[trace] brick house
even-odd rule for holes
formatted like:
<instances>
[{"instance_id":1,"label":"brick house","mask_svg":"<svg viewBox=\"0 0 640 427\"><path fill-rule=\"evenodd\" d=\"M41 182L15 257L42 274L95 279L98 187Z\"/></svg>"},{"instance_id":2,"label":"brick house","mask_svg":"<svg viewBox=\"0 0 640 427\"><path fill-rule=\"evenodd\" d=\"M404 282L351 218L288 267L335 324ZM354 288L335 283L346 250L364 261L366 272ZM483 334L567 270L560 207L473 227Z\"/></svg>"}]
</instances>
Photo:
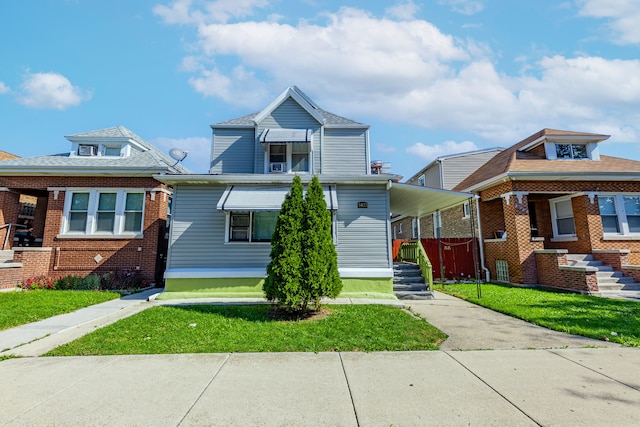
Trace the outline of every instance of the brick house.
<instances>
[{"instance_id":1,"label":"brick house","mask_svg":"<svg viewBox=\"0 0 640 427\"><path fill-rule=\"evenodd\" d=\"M27 277L46 274L55 278L70 275L84 276L107 271L136 271L144 280L159 281L162 276L166 251L166 230L170 193L166 185L155 179L153 175L184 173L188 171L156 148L123 126L67 136L71 148L64 153L26 158L17 158L0 162L0 226L5 225L0 231L1 252L0 287L13 287ZM19 220L31 219L34 242L27 247L19 247L15 234ZM26 210L20 203L27 196L36 203Z\"/></svg>"},{"instance_id":2,"label":"brick house","mask_svg":"<svg viewBox=\"0 0 640 427\"><path fill-rule=\"evenodd\" d=\"M605 135L548 129L543 129L499 153L456 186L453 190L477 193L480 198L480 221L486 266L498 281L520 284L539 284L591 294L603 294L624 290L639 291L640 285L632 283L640 281L640 162L626 159L600 155L599 144L610 137Z\"/></svg>"}]
</instances>

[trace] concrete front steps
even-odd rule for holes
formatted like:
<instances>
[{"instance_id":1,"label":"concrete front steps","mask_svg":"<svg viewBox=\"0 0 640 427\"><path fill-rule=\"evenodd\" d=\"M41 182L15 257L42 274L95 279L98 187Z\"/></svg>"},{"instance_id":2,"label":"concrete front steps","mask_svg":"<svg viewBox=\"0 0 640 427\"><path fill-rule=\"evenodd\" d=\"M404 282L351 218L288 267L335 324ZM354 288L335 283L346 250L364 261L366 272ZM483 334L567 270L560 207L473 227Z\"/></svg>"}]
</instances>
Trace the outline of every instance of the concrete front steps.
<instances>
[{"instance_id":1,"label":"concrete front steps","mask_svg":"<svg viewBox=\"0 0 640 427\"><path fill-rule=\"evenodd\" d=\"M411 300L427 300L434 299L433 291L429 290L419 266L417 264L406 262L398 262L394 264L394 270L393 287L394 293L398 299Z\"/></svg>"},{"instance_id":2,"label":"concrete front steps","mask_svg":"<svg viewBox=\"0 0 640 427\"><path fill-rule=\"evenodd\" d=\"M640 298L640 283L635 282L633 278L624 276L621 272L615 270L609 265L604 264L602 261L596 261L591 254L567 254L568 265L575 266L582 266L595 267L597 270L596 275L600 296L623 296L635 298Z\"/></svg>"}]
</instances>

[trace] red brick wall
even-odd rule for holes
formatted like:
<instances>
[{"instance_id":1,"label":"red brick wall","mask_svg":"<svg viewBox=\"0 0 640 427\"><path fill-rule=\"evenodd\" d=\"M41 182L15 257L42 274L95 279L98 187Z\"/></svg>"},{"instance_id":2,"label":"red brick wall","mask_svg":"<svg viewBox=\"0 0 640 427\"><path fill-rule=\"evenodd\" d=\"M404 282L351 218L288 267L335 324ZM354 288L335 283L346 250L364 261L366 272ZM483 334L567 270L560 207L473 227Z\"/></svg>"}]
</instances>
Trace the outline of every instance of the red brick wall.
<instances>
[{"instance_id":1,"label":"red brick wall","mask_svg":"<svg viewBox=\"0 0 640 427\"><path fill-rule=\"evenodd\" d=\"M5 288L12 288L18 286L27 278L37 276L47 275L50 270L51 252L51 248L15 248L13 262L16 263L22 263L23 267L0 268L0 289Z\"/></svg>"},{"instance_id":2,"label":"red brick wall","mask_svg":"<svg viewBox=\"0 0 640 427\"><path fill-rule=\"evenodd\" d=\"M91 239L81 238L73 239L59 238L64 207L65 191L59 190L56 197L56 191L48 191L46 223L42 230L43 247L54 248L51 258L49 274L56 278L71 274L85 276L94 272L98 273L117 270L138 270L144 280L161 280L161 274L157 274L158 242L162 241L167 217L168 196L160 192L156 193L152 200L152 192L145 193L145 207L142 239ZM47 191L48 187L69 188L165 188L163 184L150 177L0 177L0 185L21 190ZM0 204L6 212L8 205ZM41 209L40 204L36 207L37 213ZM98 255L103 259L96 261ZM42 197L38 202L46 200Z\"/></svg>"},{"instance_id":3,"label":"red brick wall","mask_svg":"<svg viewBox=\"0 0 640 427\"><path fill-rule=\"evenodd\" d=\"M597 279L595 271L586 271L562 269L560 266L566 264L566 257L565 253L558 253L551 251L535 252L538 268L538 277L539 283L546 286L564 290L570 290L585 293L598 293Z\"/></svg>"},{"instance_id":4,"label":"red brick wall","mask_svg":"<svg viewBox=\"0 0 640 427\"><path fill-rule=\"evenodd\" d=\"M19 197L18 193L7 191L0 191L0 226L11 223L12 224L16 224L18 219ZM0 229L0 249L10 249L12 244L15 231L15 227L11 227L9 231L9 227ZM3 248L5 239L8 243L7 247ZM0 184L0 188L4 185ZM7 237L7 233L11 234Z\"/></svg>"}]
</instances>

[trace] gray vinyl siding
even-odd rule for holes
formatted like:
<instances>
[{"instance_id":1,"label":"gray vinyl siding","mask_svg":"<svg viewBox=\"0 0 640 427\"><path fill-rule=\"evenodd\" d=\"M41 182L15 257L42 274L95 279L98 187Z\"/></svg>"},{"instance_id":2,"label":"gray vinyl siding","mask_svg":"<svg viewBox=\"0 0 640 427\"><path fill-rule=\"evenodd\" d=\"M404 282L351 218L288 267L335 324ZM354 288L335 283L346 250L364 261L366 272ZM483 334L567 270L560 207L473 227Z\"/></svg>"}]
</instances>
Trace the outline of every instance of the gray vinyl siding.
<instances>
[{"instance_id":1,"label":"gray vinyl siding","mask_svg":"<svg viewBox=\"0 0 640 427\"><path fill-rule=\"evenodd\" d=\"M269 260L270 244L224 243L225 229L225 214L217 210L217 204L226 186L195 186L181 185L174 189L174 209L171 228L170 249L167 268L265 268Z\"/></svg>"},{"instance_id":2,"label":"gray vinyl siding","mask_svg":"<svg viewBox=\"0 0 640 427\"><path fill-rule=\"evenodd\" d=\"M443 180L444 180L442 188L447 189L452 189L498 153L495 149L491 151L450 158L446 159L442 161L443 175Z\"/></svg>"},{"instance_id":3,"label":"gray vinyl siding","mask_svg":"<svg viewBox=\"0 0 640 427\"><path fill-rule=\"evenodd\" d=\"M241 129L213 129L212 153L210 173L214 174L231 173L254 173L254 163L255 131L253 128Z\"/></svg>"},{"instance_id":4,"label":"gray vinyl siding","mask_svg":"<svg viewBox=\"0 0 640 427\"><path fill-rule=\"evenodd\" d=\"M217 204L225 188L224 186L199 186L179 185L174 190L174 209L171 228L170 247L167 268L265 268L269 261L270 245L253 243L224 243L225 229L225 214L216 210ZM388 244L389 240L387 224L389 216L388 194L384 185L337 185L338 208L336 222L338 259L340 268L390 268ZM357 208L357 202L367 201L368 205L367 209Z\"/></svg>"},{"instance_id":5,"label":"gray vinyl siding","mask_svg":"<svg viewBox=\"0 0 640 427\"><path fill-rule=\"evenodd\" d=\"M389 209L388 194L384 185L373 186L351 185L337 185L338 208L336 222L338 242L336 246L340 268L390 268L388 244L389 240L387 223L390 215ZM368 202L368 208L357 208L358 202Z\"/></svg>"},{"instance_id":6,"label":"gray vinyl siding","mask_svg":"<svg viewBox=\"0 0 640 427\"><path fill-rule=\"evenodd\" d=\"M320 138L320 123L297 103L292 98L288 98L269 115L264 118L259 124L258 129L259 136L265 128L312 129L312 149L314 154L319 152L320 146L319 142ZM255 162L256 173L264 173L265 167L265 151L259 143L257 143ZM320 168L319 160L317 163L314 155L314 172L319 172Z\"/></svg>"},{"instance_id":7,"label":"gray vinyl siding","mask_svg":"<svg viewBox=\"0 0 640 427\"><path fill-rule=\"evenodd\" d=\"M442 188L441 184L440 169L440 164L436 163L430 168L426 170L424 174L425 176L425 186L429 187L438 188Z\"/></svg>"},{"instance_id":8,"label":"gray vinyl siding","mask_svg":"<svg viewBox=\"0 0 640 427\"><path fill-rule=\"evenodd\" d=\"M366 148L367 142L366 137L367 129L325 129L324 136L322 157L323 165L322 172L325 174L367 174L370 166L367 164L366 153Z\"/></svg>"}]
</instances>

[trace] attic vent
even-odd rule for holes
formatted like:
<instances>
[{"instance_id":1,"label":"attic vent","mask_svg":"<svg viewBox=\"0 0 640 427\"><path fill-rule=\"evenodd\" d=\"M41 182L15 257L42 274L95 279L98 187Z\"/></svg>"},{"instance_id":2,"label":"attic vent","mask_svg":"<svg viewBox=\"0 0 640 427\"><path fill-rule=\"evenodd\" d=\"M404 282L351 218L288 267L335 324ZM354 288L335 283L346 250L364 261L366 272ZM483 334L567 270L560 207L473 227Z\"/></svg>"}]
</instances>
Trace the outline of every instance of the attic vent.
<instances>
[{"instance_id":1,"label":"attic vent","mask_svg":"<svg viewBox=\"0 0 640 427\"><path fill-rule=\"evenodd\" d=\"M94 145L79 145L78 151L78 155L81 156L95 156L97 153L97 147Z\"/></svg>"}]
</instances>

